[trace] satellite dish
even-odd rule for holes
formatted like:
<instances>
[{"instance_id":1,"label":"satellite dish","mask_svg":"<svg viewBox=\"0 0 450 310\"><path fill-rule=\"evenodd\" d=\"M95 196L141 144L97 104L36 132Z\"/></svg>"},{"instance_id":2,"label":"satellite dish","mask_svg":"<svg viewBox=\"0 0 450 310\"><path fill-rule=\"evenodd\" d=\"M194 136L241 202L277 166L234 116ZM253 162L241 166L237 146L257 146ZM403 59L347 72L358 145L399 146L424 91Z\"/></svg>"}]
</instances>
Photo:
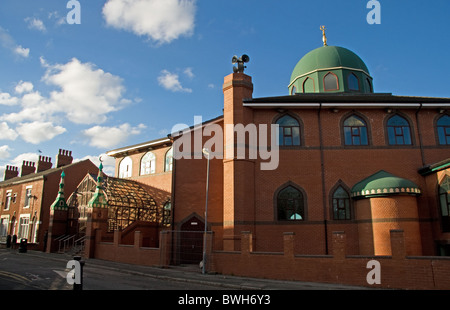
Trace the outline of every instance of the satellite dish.
<instances>
[{"instance_id":1,"label":"satellite dish","mask_svg":"<svg viewBox=\"0 0 450 310\"><path fill-rule=\"evenodd\" d=\"M243 56L242 54L242 58L241 56L243 62L245 63L249 62L249 56L245 54Z\"/></svg>"}]
</instances>

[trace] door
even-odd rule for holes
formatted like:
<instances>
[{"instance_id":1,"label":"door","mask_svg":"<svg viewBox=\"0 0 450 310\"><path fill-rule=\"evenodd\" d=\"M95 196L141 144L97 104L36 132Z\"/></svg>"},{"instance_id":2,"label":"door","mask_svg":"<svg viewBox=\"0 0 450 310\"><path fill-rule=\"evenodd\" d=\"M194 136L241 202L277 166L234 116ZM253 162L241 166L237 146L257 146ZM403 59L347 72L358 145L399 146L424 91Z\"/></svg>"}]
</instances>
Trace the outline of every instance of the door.
<instances>
[{"instance_id":1,"label":"door","mask_svg":"<svg viewBox=\"0 0 450 310\"><path fill-rule=\"evenodd\" d=\"M196 216L192 216L188 221L181 225L179 254L180 252L180 264L198 264L202 261L203 255L203 244L204 222Z\"/></svg>"}]
</instances>

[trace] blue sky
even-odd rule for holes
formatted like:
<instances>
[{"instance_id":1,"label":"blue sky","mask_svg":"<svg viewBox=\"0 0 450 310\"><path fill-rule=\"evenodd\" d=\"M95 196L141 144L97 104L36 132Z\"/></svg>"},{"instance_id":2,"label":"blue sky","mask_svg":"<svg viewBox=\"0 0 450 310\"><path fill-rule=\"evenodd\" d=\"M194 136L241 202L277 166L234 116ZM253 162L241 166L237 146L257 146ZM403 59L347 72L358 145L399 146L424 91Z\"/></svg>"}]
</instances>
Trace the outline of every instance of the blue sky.
<instances>
[{"instance_id":1,"label":"blue sky","mask_svg":"<svg viewBox=\"0 0 450 310\"><path fill-rule=\"evenodd\" d=\"M71 151L75 160L89 158L98 164L98 157L110 150L167 136L174 125L181 123L192 125L196 114L207 120L222 114L223 102L222 84L224 77L232 72L231 56L246 54L251 57L245 72L253 78L255 97L286 95L292 69L305 53L322 45L320 25L326 25L328 44L345 47L357 53L365 62L374 79L374 91L413 96L450 97L449 27L450 0L421 1L417 0L379 0L381 7L381 23L370 25L365 18L371 9L366 7L368 0L350 0L342 1L258 0L231 1L206 0L80 0L80 24L68 24L67 16L75 7L66 8L69 0L1 0L0 9L0 175L7 164L21 166L22 160L37 160L38 154L51 157L53 164L59 148ZM113 160L104 157L107 172L112 173Z\"/></svg>"}]
</instances>

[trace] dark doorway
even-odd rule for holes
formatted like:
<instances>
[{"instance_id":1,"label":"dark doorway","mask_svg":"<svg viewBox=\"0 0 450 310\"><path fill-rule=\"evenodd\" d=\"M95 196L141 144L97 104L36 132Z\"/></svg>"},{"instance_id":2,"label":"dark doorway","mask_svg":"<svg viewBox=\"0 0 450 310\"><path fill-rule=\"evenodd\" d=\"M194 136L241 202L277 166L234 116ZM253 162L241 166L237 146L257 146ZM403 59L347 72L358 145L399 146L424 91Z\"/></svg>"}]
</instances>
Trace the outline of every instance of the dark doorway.
<instances>
[{"instance_id":1,"label":"dark doorway","mask_svg":"<svg viewBox=\"0 0 450 310\"><path fill-rule=\"evenodd\" d=\"M203 253L203 244L204 222L196 216L192 216L188 221L181 225L179 254L180 252L180 264L197 264L201 262Z\"/></svg>"}]
</instances>

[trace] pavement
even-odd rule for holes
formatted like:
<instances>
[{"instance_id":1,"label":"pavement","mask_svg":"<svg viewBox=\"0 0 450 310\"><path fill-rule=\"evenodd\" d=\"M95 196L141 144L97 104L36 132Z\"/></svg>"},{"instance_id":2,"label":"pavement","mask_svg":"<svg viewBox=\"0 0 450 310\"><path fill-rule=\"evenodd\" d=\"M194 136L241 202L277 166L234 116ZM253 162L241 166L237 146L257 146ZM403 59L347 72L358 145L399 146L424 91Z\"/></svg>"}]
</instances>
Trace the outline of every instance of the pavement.
<instances>
[{"instance_id":1,"label":"pavement","mask_svg":"<svg viewBox=\"0 0 450 310\"><path fill-rule=\"evenodd\" d=\"M151 277L157 279L184 282L187 283L194 283L237 290L373 290L373 288L367 287L342 285L338 284L277 280L254 278L215 274L202 274L201 269L197 266L192 265L172 266L165 268L128 264L91 258L87 259L83 258L86 265L113 270L119 270L131 274ZM28 250L26 255L44 257L48 259L58 260L66 262L74 257L65 254L51 253L46 253L39 251L32 251Z\"/></svg>"}]
</instances>

